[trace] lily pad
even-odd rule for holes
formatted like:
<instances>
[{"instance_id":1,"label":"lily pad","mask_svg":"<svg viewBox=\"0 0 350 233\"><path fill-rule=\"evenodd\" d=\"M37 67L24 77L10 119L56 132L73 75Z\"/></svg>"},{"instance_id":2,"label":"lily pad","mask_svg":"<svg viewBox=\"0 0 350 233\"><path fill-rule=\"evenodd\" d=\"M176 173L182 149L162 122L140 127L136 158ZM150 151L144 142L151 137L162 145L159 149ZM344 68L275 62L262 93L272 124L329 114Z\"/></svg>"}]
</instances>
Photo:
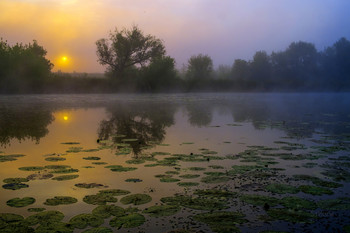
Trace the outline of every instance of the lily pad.
<instances>
[{"instance_id":1,"label":"lily pad","mask_svg":"<svg viewBox=\"0 0 350 233\"><path fill-rule=\"evenodd\" d=\"M289 185L285 184L273 183L275 184L270 184L265 187L266 189L267 190L273 193L282 194L284 194L289 193L294 194L299 192L299 189L296 187Z\"/></svg>"},{"instance_id":2,"label":"lily pad","mask_svg":"<svg viewBox=\"0 0 350 233\"><path fill-rule=\"evenodd\" d=\"M113 230L109 228L105 227L96 227L98 228L94 228L83 231L82 233L113 233Z\"/></svg>"},{"instance_id":3,"label":"lily pad","mask_svg":"<svg viewBox=\"0 0 350 233\"><path fill-rule=\"evenodd\" d=\"M128 178L130 179L126 179L125 182L134 182L135 183L142 182L142 180L137 178Z\"/></svg>"},{"instance_id":4,"label":"lily pad","mask_svg":"<svg viewBox=\"0 0 350 233\"><path fill-rule=\"evenodd\" d=\"M88 189L93 188L104 187L104 186L103 184L91 183L79 183L74 185L79 188L84 188Z\"/></svg>"},{"instance_id":5,"label":"lily pad","mask_svg":"<svg viewBox=\"0 0 350 233\"><path fill-rule=\"evenodd\" d=\"M29 185L21 183L8 183L2 186L4 189L17 190L23 188L28 188L29 186Z\"/></svg>"},{"instance_id":6,"label":"lily pad","mask_svg":"<svg viewBox=\"0 0 350 233\"><path fill-rule=\"evenodd\" d=\"M73 233L73 229L71 225L67 223L61 222L54 222L52 223L39 225L36 229L35 232L38 233Z\"/></svg>"},{"instance_id":7,"label":"lily pad","mask_svg":"<svg viewBox=\"0 0 350 233\"><path fill-rule=\"evenodd\" d=\"M83 148L81 147L71 147L67 150L65 151L68 153L76 153L81 152Z\"/></svg>"},{"instance_id":8,"label":"lily pad","mask_svg":"<svg viewBox=\"0 0 350 233\"><path fill-rule=\"evenodd\" d=\"M282 220L295 223L295 222L300 223L312 223L317 217L317 216L311 213L299 210L295 210L283 208L279 208L277 209L270 209L267 211L268 215L274 219L278 220Z\"/></svg>"},{"instance_id":9,"label":"lily pad","mask_svg":"<svg viewBox=\"0 0 350 233\"><path fill-rule=\"evenodd\" d=\"M28 208L28 212L42 212L46 210L45 208Z\"/></svg>"},{"instance_id":10,"label":"lily pad","mask_svg":"<svg viewBox=\"0 0 350 233\"><path fill-rule=\"evenodd\" d=\"M183 175L178 176L185 179L190 179L197 178L201 175L195 174L187 174Z\"/></svg>"},{"instance_id":11,"label":"lily pad","mask_svg":"<svg viewBox=\"0 0 350 233\"><path fill-rule=\"evenodd\" d=\"M90 156L88 157L83 157L84 160L99 160L102 158L94 156Z\"/></svg>"},{"instance_id":12,"label":"lily pad","mask_svg":"<svg viewBox=\"0 0 350 233\"><path fill-rule=\"evenodd\" d=\"M44 159L47 161L54 162L60 161L64 161L67 159L63 157L49 157Z\"/></svg>"},{"instance_id":13,"label":"lily pad","mask_svg":"<svg viewBox=\"0 0 350 233\"><path fill-rule=\"evenodd\" d=\"M268 205L272 207L278 205L279 203L279 199L273 197L258 195L254 194L248 195L249 194L240 196L240 199L243 201L253 205L263 206L267 204Z\"/></svg>"},{"instance_id":14,"label":"lily pad","mask_svg":"<svg viewBox=\"0 0 350 233\"><path fill-rule=\"evenodd\" d=\"M113 203L118 201L119 200L112 195L108 194L104 194L98 193L100 194L92 195L86 195L83 199L84 202L88 204L97 205L106 205L107 202L113 202Z\"/></svg>"},{"instance_id":15,"label":"lily pad","mask_svg":"<svg viewBox=\"0 0 350 233\"><path fill-rule=\"evenodd\" d=\"M222 176L216 176L208 175L210 176L203 177L201 180L201 182L206 183L221 183L229 181L231 179L230 177Z\"/></svg>"},{"instance_id":16,"label":"lily pad","mask_svg":"<svg viewBox=\"0 0 350 233\"><path fill-rule=\"evenodd\" d=\"M344 186L341 184L329 181L326 181L314 176L306 175L294 175L293 177L297 180L303 180L310 181L314 184L318 186L320 186L328 188L338 188Z\"/></svg>"},{"instance_id":17,"label":"lily pad","mask_svg":"<svg viewBox=\"0 0 350 233\"><path fill-rule=\"evenodd\" d=\"M67 169L71 167L72 166L66 165L46 165L45 168L48 169L58 170Z\"/></svg>"},{"instance_id":18,"label":"lily pad","mask_svg":"<svg viewBox=\"0 0 350 233\"><path fill-rule=\"evenodd\" d=\"M203 167L202 167L189 167L188 170L195 171L202 171L207 169Z\"/></svg>"},{"instance_id":19,"label":"lily pad","mask_svg":"<svg viewBox=\"0 0 350 233\"><path fill-rule=\"evenodd\" d=\"M176 184L182 187L188 187L197 186L200 184L196 182L180 182Z\"/></svg>"},{"instance_id":20,"label":"lily pad","mask_svg":"<svg viewBox=\"0 0 350 233\"><path fill-rule=\"evenodd\" d=\"M333 191L329 189L321 187L316 186L302 185L300 187L299 185L299 190L305 193L313 195L324 195L322 194L332 195L333 193Z\"/></svg>"},{"instance_id":21,"label":"lily pad","mask_svg":"<svg viewBox=\"0 0 350 233\"><path fill-rule=\"evenodd\" d=\"M209 165L210 168L215 169L222 169L225 167L218 165Z\"/></svg>"},{"instance_id":22,"label":"lily pad","mask_svg":"<svg viewBox=\"0 0 350 233\"><path fill-rule=\"evenodd\" d=\"M110 168L111 171L116 172L123 172L132 171L138 169L135 167L124 167L120 165L111 165L104 167L106 168Z\"/></svg>"},{"instance_id":23,"label":"lily pad","mask_svg":"<svg viewBox=\"0 0 350 233\"><path fill-rule=\"evenodd\" d=\"M9 155L0 155L0 162L4 162L13 161L17 160L18 157L22 157L26 155L20 154L11 154Z\"/></svg>"},{"instance_id":24,"label":"lily pad","mask_svg":"<svg viewBox=\"0 0 350 233\"><path fill-rule=\"evenodd\" d=\"M101 218L95 215L91 214L80 214L70 219L69 224L71 224L74 228L83 229L87 227L88 226L96 227L100 226L104 222L103 218Z\"/></svg>"},{"instance_id":25,"label":"lily pad","mask_svg":"<svg viewBox=\"0 0 350 233\"><path fill-rule=\"evenodd\" d=\"M323 200L318 202L318 206L322 209L329 210L350 210L350 198L348 197L339 197L341 198L327 200Z\"/></svg>"},{"instance_id":26,"label":"lily pad","mask_svg":"<svg viewBox=\"0 0 350 233\"><path fill-rule=\"evenodd\" d=\"M51 179L53 180L62 181L75 179L79 177L79 175L61 175L63 176L58 176Z\"/></svg>"},{"instance_id":27,"label":"lily pad","mask_svg":"<svg viewBox=\"0 0 350 233\"><path fill-rule=\"evenodd\" d=\"M105 195L109 195L116 196L125 195L130 193L131 192L127 190L117 189L105 189L107 190L103 190L99 191L99 194Z\"/></svg>"},{"instance_id":28,"label":"lily pad","mask_svg":"<svg viewBox=\"0 0 350 233\"><path fill-rule=\"evenodd\" d=\"M49 173L62 174L74 173L79 172L79 171L78 169L68 168L66 169L55 169Z\"/></svg>"},{"instance_id":29,"label":"lily pad","mask_svg":"<svg viewBox=\"0 0 350 233\"><path fill-rule=\"evenodd\" d=\"M76 203L78 200L76 198L67 196L55 196L54 198L46 199L47 200L43 203L46 205L54 206L61 205L66 205Z\"/></svg>"},{"instance_id":30,"label":"lily pad","mask_svg":"<svg viewBox=\"0 0 350 233\"><path fill-rule=\"evenodd\" d=\"M42 172L37 172L39 173L35 173L28 176L27 177L28 180L40 180L49 179L53 177L54 175L50 173Z\"/></svg>"},{"instance_id":31,"label":"lily pad","mask_svg":"<svg viewBox=\"0 0 350 233\"><path fill-rule=\"evenodd\" d=\"M208 189L204 190L196 190L194 193L194 194L208 198L233 198L237 197L237 193L229 191L217 189Z\"/></svg>"},{"instance_id":32,"label":"lily pad","mask_svg":"<svg viewBox=\"0 0 350 233\"><path fill-rule=\"evenodd\" d=\"M80 142L63 142L60 144L73 145L80 144Z\"/></svg>"},{"instance_id":33,"label":"lily pad","mask_svg":"<svg viewBox=\"0 0 350 233\"><path fill-rule=\"evenodd\" d=\"M126 196L122 198L121 198L120 202L126 205L127 204L139 205L147 203L151 201L152 200L151 196L150 196L146 194L134 194Z\"/></svg>"},{"instance_id":34,"label":"lily pad","mask_svg":"<svg viewBox=\"0 0 350 233\"><path fill-rule=\"evenodd\" d=\"M180 181L180 179L173 178L169 177L163 177L165 178L161 178L160 181L162 182L171 183Z\"/></svg>"},{"instance_id":35,"label":"lily pad","mask_svg":"<svg viewBox=\"0 0 350 233\"><path fill-rule=\"evenodd\" d=\"M26 218L26 222L30 225L37 225L35 224L48 225L54 223L60 222L64 218L64 214L58 211L44 211L30 216Z\"/></svg>"},{"instance_id":36,"label":"lily pad","mask_svg":"<svg viewBox=\"0 0 350 233\"><path fill-rule=\"evenodd\" d=\"M19 170L26 171L40 171L45 169L44 167L38 166L29 166L27 167L22 167L18 168Z\"/></svg>"},{"instance_id":37,"label":"lily pad","mask_svg":"<svg viewBox=\"0 0 350 233\"><path fill-rule=\"evenodd\" d=\"M92 214L101 218L105 219L111 217L109 216L114 216L118 217L126 215L125 214L125 210L122 208L118 206L112 205L101 205L92 210Z\"/></svg>"},{"instance_id":38,"label":"lily pad","mask_svg":"<svg viewBox=\"0 0 350 233\"><path fill-rule=\"evenodd\" d=\"M205 198L195 198L188 196L180 195L176 195L178 196L169 197L165 197L161 198L161 201L169 205L178 205L192 209L203 210L219 210L228 208L226 205L226 201L222 200L211 199Z\"/></svg>"},{"instance_id":39,"label":"lily pad","mask_svg":"<svg viewBox=\"0 0 350 233\"><path fill-rule=\"evenodd\" d=\"M208 224L212 231L217 232L240 232L239 228L237 228L237 225L247 222L248 221L244 219L245 215L243 213L235 212L227 212L221 211L219 212L203 213L193 216L194 220Z\"/></svg>"},{"instance_id":40,"label":"lily pad","mask_svg":"<svg viewBox=\"0 0 350 233\"><path fill-rule=\"evenodd\" d=\"M30 181L26 178L7 178L2 181L5 183L18 183L26 182Z\"/></svg>"},{"instance_id":41,"label":"lily pad","mask_svg":"<svg viewBox=\"0 0 350 233\"><path fill-rule=\"evenodd\" d=\"M178 206L162 205L158 206L152 206L147 208L142 212L148 214L153 217L160 217L173 215L177 213L181 208Z\"/></svg>"},{"instance_id":42,"label":"lily pad","mask_svg":"<svg viewBox=\"0 0 350 233\"><path fill-rule=\"evenodd\" d=\"M146 221L144 216L140 214L136 213L131 213L131 214L124 216L111 219L109 223L110 225L111 226L116 228L119 229L123 227L124 228L132 228L140 226Z\"/></svg>"},{"instance_id":43,"label":"lily pad","mask_svg":"<svg viewBox=\"0 0 350 233\"><path fill-rule=\"evenodd\" d=\"M287 208L296 210L303 209L307 209L312 210L317 209L317 204L313 201L312 201L305 199L302 198L289 196L290 197L285 197L281 199L280 204Z\"/></svg>"},{"instance_id":44,"label":"lily pad","mask_svg":"<svg viewBox=\"0 0 350 233\"><path fill-rule=\"evenodd\" d=\"M145 160L141 159L134 159L130 160L127 160L126 163L131 164L141 164L145 163Z\"/></svg>"},{"instance_id":45,"label":"lily pad","mask_svg":"<svg viewBox=\"0 0 350 233\"><path fill-rule=\"evenodd\" d=\"M14 198L7 201L6 203L8 206L20 208L20 207L24 207L32 204L35 203L35 199L31 197L26 197L22 198Z\"/></svg>"}]
</instances>

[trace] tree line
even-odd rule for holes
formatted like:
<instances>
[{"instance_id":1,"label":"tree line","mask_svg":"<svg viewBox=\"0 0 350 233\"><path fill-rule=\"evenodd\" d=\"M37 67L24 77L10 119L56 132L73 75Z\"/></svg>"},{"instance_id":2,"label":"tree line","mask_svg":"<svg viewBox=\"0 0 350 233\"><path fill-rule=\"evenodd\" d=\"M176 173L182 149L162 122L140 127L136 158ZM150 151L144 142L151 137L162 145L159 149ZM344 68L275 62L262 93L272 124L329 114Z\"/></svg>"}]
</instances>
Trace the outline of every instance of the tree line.
<instances>
[{"instance_id":1,"label":"tree line","mask_svg":"<svg viewBox=\"0 0 350 233\"><path fill-rule=\"evenodd\" d=\"M193 91L346 91L350 90L350 41L345 38L341 38L332 45L318 52L314 44L301 41L292 43L283 51L268 53L264 51L257 51L251 60L235 59L232 66L221 65L214 69L212 58L208 55L199 54L190 57L186 65L180 70L176 70L175 59L166 55L166 50L162 41L154 36L145 34L135 25L129 29L116 30L110 33L108 38L101 39L96 42L98 62L106 68L106 79L90 78L75 78L68 75L58 75L51 72L53 65L46 57L46 50L35 41L27 45L19 44L11 46L1 38L0 43L0 93L8 93L33 92L37 93L112 92L153 92L176 91L184 92Z\"/></svg>"}]
</instances>

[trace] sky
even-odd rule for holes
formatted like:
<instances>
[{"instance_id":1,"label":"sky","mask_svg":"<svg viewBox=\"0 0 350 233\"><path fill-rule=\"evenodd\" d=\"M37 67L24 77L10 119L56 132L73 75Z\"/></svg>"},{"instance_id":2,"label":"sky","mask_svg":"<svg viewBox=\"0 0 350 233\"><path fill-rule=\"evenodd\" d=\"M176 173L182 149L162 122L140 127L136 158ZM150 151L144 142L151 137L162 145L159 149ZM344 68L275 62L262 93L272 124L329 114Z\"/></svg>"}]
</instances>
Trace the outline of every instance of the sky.
<instances>
[{"instance_id":1,"label":"sky","mask_svg":"<svg viewBox=\"0 0 350 233\"><path fill-rule=\"evenodd\" d=\"M350 0L344 0L0 0L0 36L12 45L18 42L23 43L29 43L35 40L47 50L47 57L55 66L54 71L60 70L64 72L102 72L106 69L97 62L95 42L99 39L108 37L109 33L115 29L129 28L133 25L137 25L145 34L151 34L162 40L169 56L175 58L177 67L181 68L191 56L200 53L210 55L216 67L221 64L231 66L235 59L251 60L255 52L263 50L269 53L286 49L292 41L304 41L314 43L318 50L322 50L342 37L350 38ZM66 57L66 61L62 61L62 57Z\"/></svg>"}]
</instances>

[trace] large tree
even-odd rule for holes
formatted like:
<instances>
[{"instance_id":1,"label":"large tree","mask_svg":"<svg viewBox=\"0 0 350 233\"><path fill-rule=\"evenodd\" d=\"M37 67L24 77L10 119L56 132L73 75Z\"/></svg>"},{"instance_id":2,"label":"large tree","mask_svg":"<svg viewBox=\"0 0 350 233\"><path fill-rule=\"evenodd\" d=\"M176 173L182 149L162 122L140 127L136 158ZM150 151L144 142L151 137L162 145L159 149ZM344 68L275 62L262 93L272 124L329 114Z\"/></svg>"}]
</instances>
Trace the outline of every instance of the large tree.
<instances>
[{"instance_id":1,"label":"large tree","mask_svg":"<svg viewBox=\"0 0 350 233\"><path fill-rule=\"evenodd\" d=\"M130 30L125 28L120 31L116 28L114 32L110 33L109 39L101 39L96 42L98 60L100 64L108 66L108 71L115 77L122 77L126 69L137 66L141 66L142 67L148 64L154 59L161 57L165 55L165 48L161 40L151 35L145 35L137 26L133 26Z\"/></svg>"},{"instance_id":2,"label":"large tree","mask_svg":"<svg viewBox=\"0 0 350 233\"><path fill-rule=\"evenodd\" d=\"M210 56L200 54L196 56L191 56L191 57L188 61L188 65L187 76L189 79L193 79L197 80L202 79L207 79L211 77L213 70L213 64L212 60Z\"/></svg>"}]
</instances>

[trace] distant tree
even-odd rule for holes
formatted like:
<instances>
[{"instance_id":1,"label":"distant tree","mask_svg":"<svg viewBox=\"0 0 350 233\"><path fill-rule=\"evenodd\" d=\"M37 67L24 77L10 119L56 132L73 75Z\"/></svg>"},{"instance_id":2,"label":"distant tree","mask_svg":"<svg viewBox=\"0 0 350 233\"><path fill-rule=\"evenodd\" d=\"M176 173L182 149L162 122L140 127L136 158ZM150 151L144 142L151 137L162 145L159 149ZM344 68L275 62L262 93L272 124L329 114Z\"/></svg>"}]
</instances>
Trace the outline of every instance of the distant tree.
<instances>
[{"instance_id":1,"label":"distant tree","mask_svg":"<svg viewBox=\"0 0 350 233\"><path fill-rule=\"evenodd\" d=\"M247 80L249 76L249 65L247 61L240 59L236 59L233 64L231 72L232 72L233 79L238 80Z\"/></svg>"},{"instance_id":2,"label":"distant tree","mask_svg":"<svg viewBox=\"0 0 350 233\"><path fill-rule=\"evenodd\" d=\"M145 35L137 26L133 26L130 30L125 28L120 31L116 30L112 33L110 33L109 39L101 39L96 42L98 60L100 64L108 66L107 71L115 77L122 78L125 73L126 69L136 66L142 67L148 64L155 59L164 56L165 52L164 46L161 40L151 35Z\"/></svg>"},{"instance_id":3,"label":"distant tree","mask_svg":"<svg viewBox=\"0 0 350 233\"><path fill-rule=\"evenodd\" d=\"M42 87L42 86L50 75L53 64L47 59L45 58L47 51L34 40L33 43L25 44L18 44L11 46L5 41L1 39L0 42L0 82L2 87L2 91L18 92L19 91L35 91Z\"/></svg>"},{"instance_id":4,"label":"distant tree","mask_svg":"<svg viewBox=\"0 0 350 233\"><path fill-rule=\"evenodd\" d=\"M271 81L271 65L270 58L265 51L259 51L257 52L256 52L250 64L251 72L251 79L255 81L260 86L269 86L269 85Z\"/></svg>"},{"instance_id":5,"label":"distant tree","mask_svg":"<svg viewBox=\"0 0 350 233\"><path fill-rule=\"evenodd\" d=\"M212 60L210 56L200 54L196 56L191 56L191 57L188 61L187 78L189 79L193 79L198 80L202 79L202 80L211 78L211 77L213 70L213 64Z\"/></svg>"},{"instance_id":6,"label":"distant tree","mask_svg":"<svg viewBox=\"0 0 350 233\"><path fill-rule=\"evenodd\" d=\"M214 77L217 79L227 79L231 78L232 73L231 71L231 67L226 65L219 65L217 69L215 71Z\"/></svg>"},{"instance_id":7,"label":"distant tree","mask_svg":"<svg viewBox=\"0 0 350 233\"><path fill-rule=\"evenodd\" d=\"M149 66L146 67L141 70L141 75L140 79L141 89L144 90L153 92L158 91L170 89L175 87L178 81L177 73L175 69L175 60L169 56L159 57L160 58L153 59Z\"/></svg>"}]
</instances>

